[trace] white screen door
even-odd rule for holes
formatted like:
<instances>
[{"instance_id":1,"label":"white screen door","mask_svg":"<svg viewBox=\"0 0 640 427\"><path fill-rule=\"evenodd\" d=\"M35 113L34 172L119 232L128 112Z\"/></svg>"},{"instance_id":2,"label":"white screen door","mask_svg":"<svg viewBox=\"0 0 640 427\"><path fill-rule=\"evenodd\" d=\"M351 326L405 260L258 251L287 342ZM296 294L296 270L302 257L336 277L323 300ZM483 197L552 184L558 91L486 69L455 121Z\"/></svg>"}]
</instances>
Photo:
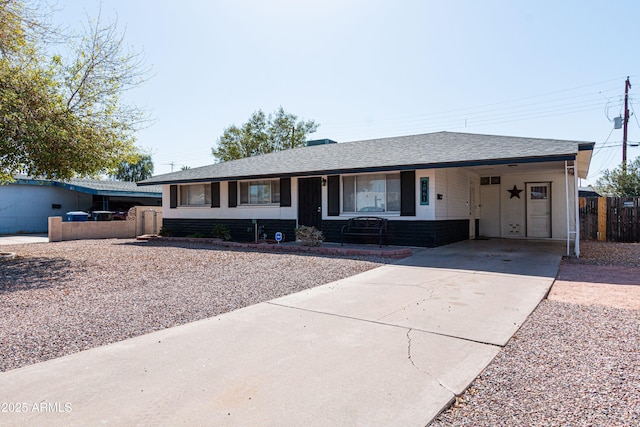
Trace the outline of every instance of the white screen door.
<instances>
[{"instance_id":1,"label":"white screen door","mask_svg":"<svg viewBox=\"0 0 640 427\"><path fill-rule=\"evenodd\" d=\"M527 237L551 238L551 204L550 183L526 183L527 201Z\"/></svg>"}]
</instances>

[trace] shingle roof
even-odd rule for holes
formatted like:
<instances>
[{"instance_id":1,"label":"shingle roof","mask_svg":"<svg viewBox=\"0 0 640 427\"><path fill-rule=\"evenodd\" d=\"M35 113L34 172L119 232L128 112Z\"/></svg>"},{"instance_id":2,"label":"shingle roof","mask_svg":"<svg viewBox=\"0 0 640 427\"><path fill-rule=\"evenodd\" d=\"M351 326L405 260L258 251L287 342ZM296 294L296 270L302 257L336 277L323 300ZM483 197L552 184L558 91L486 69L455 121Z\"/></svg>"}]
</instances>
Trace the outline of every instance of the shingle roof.
<instances>
[{"instance_id":1,"label":"shingle roof","mask_svg":"<svg viewBox=\"0 0 640 427\"><path fill-rule=\"evenodd\" d=\"M162 195L162 189L161 185L154 185L142 187L138 187L135 182L129 182L105 180L81 179L71 179L66 181L52 180L34 178L23 175L16 177L14 184L19 184L53 186L64 188L75 191L92 194L108 196L148 197L155 197L160 198Z\"/></svg>"},{"instance_id":2,"label":"shingle roof","mask_svg":"<svg viewBox=\"0 0 640 427\"><path fill-rule=\"evenodd\" d=\"M380 171L398 169L413 169L481 164L503 164L520 160L539 161L574 157L582 147L592 149L593 143L575 141L443 132L304 147L272 153L156 176L137 183L142 185L252 178L340 173L363 171Z\"/></svg>"}]
</instances>

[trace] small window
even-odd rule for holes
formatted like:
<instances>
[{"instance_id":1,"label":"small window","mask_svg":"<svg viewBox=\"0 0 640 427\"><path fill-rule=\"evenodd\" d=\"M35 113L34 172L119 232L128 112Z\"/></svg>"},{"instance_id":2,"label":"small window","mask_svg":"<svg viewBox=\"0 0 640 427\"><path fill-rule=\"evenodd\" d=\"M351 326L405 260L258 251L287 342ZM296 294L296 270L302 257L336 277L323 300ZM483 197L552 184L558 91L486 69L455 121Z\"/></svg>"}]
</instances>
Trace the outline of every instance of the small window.
<instances>
[{"instance_id":1,"label":"small window","mask_svg":"<svg viewBox=\"0 0 640 427\"><path fill-rule=\"evenodd\" d=\"M179 204L181 206L211 206L211 185L207 183L201 184L180 185Z\"/></svg>"},{"instance_id":2,"label":"small window","mask_svg":"<svg viewBox=\"0 0 640 427\"><path fill-rule=\"evenodd\" d=\"M548 197L548 187L546 186L532 186L531 189L531 200L546 200Z\"/></svg>"},{"instance_id":3,"label":"small window","mask_svg":"<svg viewBox=\"0 0 640 427\"><path fill-rule=\"evenodd\" d=\"M240 205L263 205L280 204L280 180L261 180L259 181L249 181L240 183Z\"/></svg>"},{"instance_id":4,"label":"small window","mask_svg":"<svg viewBox=\"0 0 640 427\"><path fill-rule=\"evenodd\" d=\"M480 185L498 185L502 182L500 176L495 176L487 177L489 176L485 177L481 177L480 180Z\"/></svg>"}]
</instances>

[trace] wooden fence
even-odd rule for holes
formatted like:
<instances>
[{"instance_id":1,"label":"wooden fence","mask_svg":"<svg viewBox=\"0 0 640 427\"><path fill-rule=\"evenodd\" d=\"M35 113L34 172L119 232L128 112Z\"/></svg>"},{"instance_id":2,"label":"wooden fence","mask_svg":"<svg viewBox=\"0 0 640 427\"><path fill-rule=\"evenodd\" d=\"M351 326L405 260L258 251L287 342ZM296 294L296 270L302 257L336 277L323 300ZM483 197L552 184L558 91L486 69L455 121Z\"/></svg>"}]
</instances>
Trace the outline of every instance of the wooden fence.
<instances>
[{"instance_id":1,"label":"wooden fence","mask_svg":"<svg viewBox=\"0 0 640 427\"><path fill-rule=\"evenodd\" d=\"M580 228L581 238L585 240L595 240L623 242L640 242L640 197L593 197L587 198L581 197L579 201L580 215Z\"/></svg>"}]
</instances>

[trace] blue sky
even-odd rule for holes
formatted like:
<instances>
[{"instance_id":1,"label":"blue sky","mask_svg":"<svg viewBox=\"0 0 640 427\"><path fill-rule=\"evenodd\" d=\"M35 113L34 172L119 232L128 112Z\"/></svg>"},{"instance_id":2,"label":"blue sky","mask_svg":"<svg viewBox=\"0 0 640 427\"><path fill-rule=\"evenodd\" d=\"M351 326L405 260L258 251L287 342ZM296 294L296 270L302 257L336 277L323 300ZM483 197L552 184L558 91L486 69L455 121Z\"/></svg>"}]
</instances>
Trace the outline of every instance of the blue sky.
<instances>
[{"instance_id":1,"label":"blue sky","mask_svg":"<svg viewBox=\"0 0 640 427\"><path fill-rule=\"evenodd\" d=\"M117 19L129 45L144 50L146 61L153 69L153 76L145 85L126 94L127 101L148 109L156 123L138 133L137 145L152 152L157 175L185 165L195 167L214 163L211 148L227 126L242 123L257 109L271 113L280 106L302 118L316 120L321 126L309 139L329 138L339 142L428 132L449 131L591 141L597 143L588 183L594 183L600 171L620 165L622 130L613 130L612 118L621 114L625 77L631 76L631 104L634 108L640 84L640 58L637 47L640 36L640 1L509 0L422 0L324 0L318 1L264 0L198 1L102 0L103 21ZM57 0L56 20L70 28L80 28L88 15L97 16L99 2L74 0ZM640 141L640 121L634 115L629 122L629 141ZM629 147L628 159L640 156L640 147Z\"/></svg>"}]
</instances>

